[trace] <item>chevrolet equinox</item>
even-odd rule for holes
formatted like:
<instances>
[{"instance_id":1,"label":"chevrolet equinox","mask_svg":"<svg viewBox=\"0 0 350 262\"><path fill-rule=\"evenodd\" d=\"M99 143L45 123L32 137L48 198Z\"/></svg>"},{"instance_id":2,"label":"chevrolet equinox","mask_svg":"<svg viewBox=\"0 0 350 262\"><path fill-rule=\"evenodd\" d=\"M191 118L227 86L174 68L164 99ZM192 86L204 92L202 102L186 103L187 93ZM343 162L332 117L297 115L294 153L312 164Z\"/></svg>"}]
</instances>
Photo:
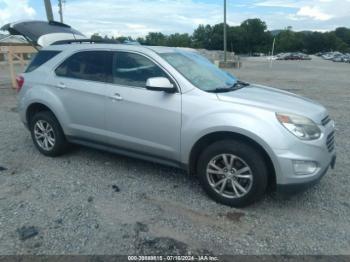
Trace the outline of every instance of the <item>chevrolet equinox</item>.
<instances>
[{"instance_id":1,"label":"chevrolet equinox","mask_svg":"<svg viewBox=\"0 0 350 262\"><path fill-rule=\"evenodd\" d=\"M223 71L193 50L178 48L98 43L83 40L82 34L66 25L58 23L32 22L22 22L3 26L13 34L21 34L42 47L24 73L17 77L18 87L19 112L23 123L29 128L35 146L42 154L52 157L64 154L69 142L182 168L197 175L206 193L217 202L231 206L240 207L245 206L259 199L269 187L284 191L295 191L318 181L335 163L334 123L323 106L313 101L285 91L240 81L230 74ZM57 41L69 36L71 40L73 34L75 41Z\"/></svg>"}]
</instances>

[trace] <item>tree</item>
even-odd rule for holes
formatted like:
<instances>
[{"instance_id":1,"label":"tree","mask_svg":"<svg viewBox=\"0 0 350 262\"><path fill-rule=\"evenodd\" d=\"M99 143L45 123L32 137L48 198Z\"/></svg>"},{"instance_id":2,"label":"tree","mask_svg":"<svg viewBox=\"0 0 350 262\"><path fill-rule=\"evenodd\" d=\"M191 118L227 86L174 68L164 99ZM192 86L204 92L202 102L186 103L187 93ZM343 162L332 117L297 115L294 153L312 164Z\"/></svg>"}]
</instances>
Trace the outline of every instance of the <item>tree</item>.
<instances>
[{"instance_id":1,"label":"tree","mask_svg":"<svg viewBox=\"0 0 350 262\"><path fill-rule=\"evenodd\" d=\"M145 44L148 45L162 46L166 46L167 42L167 37L165 35L160 32L151 32L146 36L145 40Z\"/></svg>"},{"instance_id":2,"label":"tree","mask_svg":"<svg viewBox=\"0 0 350 262\"><path fill-rule=\"evenodd\" d=\"M211 43L212 31L212 27L209 25L199 25L197 29L193 32L192 41L193 39L193 47L197 48L201 48L210 49Z\"/></svg>"},{"instance_id":3,"label":"tree","mask_svg":"<svg viewBox=\"0 0 350 262\"><path fill-rule=\"evenodd\" d=\"M243 29L239 26L235 26L233 27L229 27L228 31L227 32L228 50L232 52L239 53L243 53L245 49L246 49L244 39L245 41Z\"/></svg>"},{"instance_id":4,"label":"tree","mask_svg":"<svg viewBox=\"0 0 350 262\"><path fill-rule=\"evenodd\" d=\"M245 49L245 51L249 53L256 52L260 51L260 47L262 46L266 46L269 39L268 32L266 32L267 28L266 23L261 20L257 18L253 19L249 19L242 22L241 26L243 34Z\"/></svg>"},{"instance_id":5,"label":"tree","mask_svg":"<svg viewBox=\"0 0 350 262\"><path fill-rule=\"evenodd\" d=\"M192 46L192 37L188 34L182 34L176 33L168 36L167 41L167 46L178 47L188 47Z\"/></svg>"},{"instance_id":6,"label":"tree","mask_svg":"<svg viewBox=\"0 0 350 262\"><path fill-rule=\"evenodd\" d=\"M335 35L344 42L348 45L350 45L350 29L348 28L342 27L340 27L335 30Z\"/></svg>"},{"instance_id":7,"label":"tree","mask_svg":"<svg viewBox=\"0 0 350 262\"><path fill-rule=\"evenodd\" d=\"M343 40L338 37L337 36L335 32L334 31L332 32L328 32L324 34L325 38L325 45L328 49L329 50L347 52L345 51L349 51L349 45L346 44Z\"/></svg>"},{"instance_id":8,"label":"tree","mask_svg":"<svg viewBox=\"0 0 350 262\"><path fill-rule=\"evenodd\" d=\"M265 22L257 18L243 21L240 26L231 26L227 25L227 32L228 50L232 50L236 53L248 53L259 52L268 53L271 49L274 35L276 38L276 52L287 52L302 51L310 53L314 53L322 51L330 51L335 50L345 52L350 52L350 28L340 27L334 31L325 33L308 31L300 32L294 32L290 26L283 30L276 30L272 32L267 31L267 27ZM186 47L202 48L210 50L223 50L223 23L212 25L199 25L194 31L192 35L176 33L169 35L165 35L160 32L150 32L144 37L139 37L135 40L144 45L156 45L163 46ZM120 36L115 38L121 42L125 42L125 40L134 41L131 37ZM94 40L101 40L104 38L95 32L90 38ZM109 39L107 35L104 39Z\"/></svg>"},{"instance_id":9,"label":"tree","mask_svg":"<svg viewBox=\"0 0 350 262\"><path fill-rule=\"evenodd\" d=\"M304 46L308 53L315 53L320 52L329 51L329 50L325 43L325 36L323 33L317 32L313 32L310 34L305 35L304 42Z\"/></svg>"},{"instance_id":10,"label":"tree","mask_svg":"<svg viewBox=\"0 0 350 262\"><path fill-rule=\"evenodd\" d=\"M103 37L98 34L100 33L95 33L91 36L91 40L98 41L99 40L103 40Z\"/></svg>"},{"instance_id":11,"label":"tree","mask_svg":"<svg viewBox=\"0 0 350 262\"><path fill-rule=\"evenodd\" d=\"M223 50L223 42L224 24L222 23L218 24L217 24L212 27L211 38L210 44L208 49L215 50Z\"/></svg>"},{"instance_id":12,"label":"tree","mask_svg":"<svg viewBox=\"0 0 350 262\"><path fill-rule=\"evenodd\" d=\"M304 48L304 44L303 40L304 36L303 33L299 33L288 30L284 30L277 35L276 40L276 51L281 52L289 52L302 51Z\"/></svg>"}]
</instances>

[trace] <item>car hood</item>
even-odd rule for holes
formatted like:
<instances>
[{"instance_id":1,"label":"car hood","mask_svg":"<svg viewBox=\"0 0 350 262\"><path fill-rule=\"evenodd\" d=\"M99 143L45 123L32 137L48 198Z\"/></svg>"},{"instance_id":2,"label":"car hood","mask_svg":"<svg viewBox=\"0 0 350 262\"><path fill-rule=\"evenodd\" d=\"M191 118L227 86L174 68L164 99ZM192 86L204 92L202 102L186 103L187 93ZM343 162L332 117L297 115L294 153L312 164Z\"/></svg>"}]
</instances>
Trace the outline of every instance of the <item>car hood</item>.
<instances>
[{"instance_id":1,"label":"car hood","mask_svg":"<svg viewBox=\"0 0 350 262\"><path fill-rule=\"evenodd\" d=\"M258 85L251 85L235 91L217 94L219 100L229 102L242 104L267 109L275 112L296 114L308 117L319 123L327 114L327 110L322 105L307 98L285 91L269 87Z\"/></svg>"}]
</instances>

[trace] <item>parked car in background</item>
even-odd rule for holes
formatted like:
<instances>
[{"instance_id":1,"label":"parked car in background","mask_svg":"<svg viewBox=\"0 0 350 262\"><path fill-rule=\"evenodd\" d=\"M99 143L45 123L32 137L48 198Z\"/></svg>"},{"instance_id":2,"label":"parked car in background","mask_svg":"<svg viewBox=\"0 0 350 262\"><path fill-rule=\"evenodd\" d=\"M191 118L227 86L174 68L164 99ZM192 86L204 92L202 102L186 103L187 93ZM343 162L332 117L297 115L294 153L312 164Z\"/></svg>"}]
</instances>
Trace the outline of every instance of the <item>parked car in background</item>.
<instances>
[{"instance_id":1,"label":"parked car in background","mask_svg":"<svg viewBox=\"0 0 350 262\"><path fill-rule=\"evenodd\" d=\"M331 60L334 62L341 62L348 63L350 60L350 55L348 54L343 54L339 55L333 56L335 57Z\"/></svg>"},{"instance_id":2,"label":"parked car in background","mask_svg":"<svg viewBox=\"0 0 350 262\"><path fill-rule=\"evenodd\" d=\"M316 56L320 57L324 55L326 53L324 52L319 52L315 54Z\"/></svg>"},{"instance_id":3,"label":"parked car in background","mask_svg":"<svg viewBox=\"0 0 350 262\"><path fill-rule=\"evenodd\" d=\"M342 54L337 54L336 56L335 54L331 60L334 62L343 62L344 55Z\"/></svg>"},{"instance_id":4,"label":"parked car in background","mask_svg":"<svg viewBox=\"0 0 350 262\"><path fill-rule=\"evenodd\" d=\"M335 54L332 53L334 52L327 52L329 53L324 53L322 56L322 58L326 60L330 60L334 58Z\"/></svg>"},{"instance_id":5,"label":"parked car in background","mask_svg":"<svg viewBox=\"0 0 350 262\"><path fill-rule=\"evenodd\" d=\"M252 56L255 57L262 57L266 55L263 53L253 53Z\"/></svg>"},{"instance_id":6,"label":"parked car in background","mask_svg":"<svg viewBox=\"0 0 350 262\"><path fill-rule=\"evenodd\" d=\"M311 57L309 55L299 52L295 52L291 53L282 53L277 55L277 60L311 60Z\"/></svg>"},{"instance_id":7,"label":"parked car in background","mask_svg":"<svg viewBox=\"0 0 350 262\"><path fill-rule=\"evenodd\" d=\"M322 56L323 59L327 60L331 60L333 59L337 56L342 55L342 53L338 52L326 52L328 53L324 53Z\"/></svg>"},{"instance_id":8,"label":"parked car in background","mask_svg":"<svg viewBox=\"0 0 350 262\"><path fill-rule=\"evenodd\" d=\"M312 60L312 59L309 55L301 53L300 52L301 60Z\"/></svg>"},{"instance_id":9,"label":"parked car in background","mask_svg":"<svg viewBox=\"0 0 350 262\"><path fill-rule=\"evenodd\" d=\"M343 54L343 53L336 51L334 52L330 52L322 53L321 57L326 60L331 60L329 61L337 62L350 63L350 54L348 53Z\"/></svg>"},{"instance_id":10,"label":"parked car in background","mask_svg":"<svg viewBox=\"0 0 350 262\"><path fill-rule=\"evenodd\" d=\"M178 48L132 45L95 43L90 40L72 40L75 31L70 35L59 34L60 29L68 31L68 25L55 25L55 37L50 37L50 23L32 26L29 22L9 24L10 32L21 33L36 43L44 37L46 45L41 49L23 74L18 77L18 108L21 119L30 132L35 146L44 155L54 157L65 153L70 142L177 167L197 175L204 189L210 197L220 203L237 207L245 206L261 198L269 187L287 192L300 190L317 182L324 176L330 167L334 167L336 158L334 124L325 108L318 103L294 94L273 88L240 81L230 74L223 71L193 50ZM59 43L55 42L61 35L65 36Z\"/></svg>"},{"instance_id":11,"label":"parked car in background","mask_svg":"<svg viewBox=\"0 0 350 262\"><path fill-rule=\"evenodd\" d=\"M350 53L349 53L345 54L345 56L343 58L343 62L348 63L350 63Z\"/></svg>"},{"instance_id":12,"label":"parked car in background","mask_svg":"<svg viewBox=\"0 0 350 262\"><path fill-rule=\"evenodd\" d=\"M285 57L289 55L289 53L280 53L275 56L275 60L284 60Z\"/></svg>"}]
</instances>

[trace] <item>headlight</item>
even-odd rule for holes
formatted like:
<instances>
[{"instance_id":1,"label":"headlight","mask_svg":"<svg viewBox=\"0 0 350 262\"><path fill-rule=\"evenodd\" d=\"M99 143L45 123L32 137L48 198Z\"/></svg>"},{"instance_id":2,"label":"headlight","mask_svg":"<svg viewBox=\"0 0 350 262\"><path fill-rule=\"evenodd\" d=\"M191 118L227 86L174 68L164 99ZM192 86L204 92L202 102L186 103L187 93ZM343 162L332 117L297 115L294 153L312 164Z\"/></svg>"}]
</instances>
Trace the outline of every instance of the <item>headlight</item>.
<instances>
[{"instance_id":1,"label":"headlight","mask_svg":"<svg viewBox=\"0 0 350 262\"><path fill-rule=\"evenodd\" d=\"M280 123L288 130L293 134L299 138L303 140L313 140L318 139L321 135L321 131L317 125L310 119L302 116L292 114L280 113L276 113L276 116Z\"/></svg>"}]
</instances>

